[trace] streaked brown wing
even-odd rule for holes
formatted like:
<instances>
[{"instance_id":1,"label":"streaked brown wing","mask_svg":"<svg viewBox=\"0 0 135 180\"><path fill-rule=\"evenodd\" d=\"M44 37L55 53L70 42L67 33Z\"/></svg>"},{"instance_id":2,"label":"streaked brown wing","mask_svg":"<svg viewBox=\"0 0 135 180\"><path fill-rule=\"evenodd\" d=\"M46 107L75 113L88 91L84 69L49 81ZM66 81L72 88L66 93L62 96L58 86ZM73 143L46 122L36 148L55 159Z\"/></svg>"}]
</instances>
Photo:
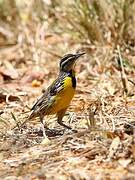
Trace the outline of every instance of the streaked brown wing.
<instances>
[{"instance_id":1,"label":"streaked brown wing","mask_svg":"<svg viewBox=\"0 0 135 180\"><path fill-rule=\"evenodd\" d=\"M63 88L63 81L66 75L67 74L63 74L57 78L52 84L53 85L49 86L45 93L42 95L41 96L34 104L32 108L31 107L32 112L30 116L30 118L35 117L35 116L41 114L39 113L44 113L45 115L45 113L48 109L49 108L52 106L55 101L55 97L57 93L59 93L62 89L63 91L64 86Z\"/></svg>"}]
</instances>

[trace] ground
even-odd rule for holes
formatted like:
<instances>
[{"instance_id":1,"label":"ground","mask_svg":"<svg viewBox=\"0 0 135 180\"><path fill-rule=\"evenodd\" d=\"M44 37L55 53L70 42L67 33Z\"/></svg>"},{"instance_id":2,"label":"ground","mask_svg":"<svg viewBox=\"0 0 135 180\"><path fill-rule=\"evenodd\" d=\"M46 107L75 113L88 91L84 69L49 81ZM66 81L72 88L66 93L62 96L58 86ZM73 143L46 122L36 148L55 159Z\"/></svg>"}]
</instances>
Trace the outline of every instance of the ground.
<instances>
[{"instance_id":1,"label":"ground","mask_svg":"<svg viewBox=\"0 0 135 180\"><path fill-rule=\"evenodd\" d=\"M73 179L135 179L135 83L134 79L135 75L135 47L132 41L133 34L129 30L128 42L124 38L122 32L126 33L125 25L119 30L120 22L113 22L115 14L114 7L110 2L109 6L103 3L99 4L112 9L103 13L103 9L96 9L93 16L88 17L83 16L87 10L82 0L78 5L81 12L76 9L67 9L55 2L45 0L44 3L48 3L44 8L37 3L37 6L40 10L30 7L31 15L20 11L20 20L17 19L16 7L9 16L4 11L0 13L0 19L3 23L0 28L0 133L0 179L13 180L20 179L60 179L64 180ZM37 98L41 95L57 76L59 69L59 62L61 57L67 53L74 53L77 51L85 51L86 55L80 59L76 65L77 86L76 93L65 115L64 120L65 124L69 125L78 132L66 130L57 123L55 116L45 116L44 122L47 127L47 135L50 141L45 141L43 137L41 125L38 118L28 121L27 120L30 113L30 109ZM101 14L96 14L96 10L100 10L105 19L95 18ZM97 2L93 7L99 7ZM75 14L66 12L72 10ZM59 26L66 31L60 31ZM9 4L5 6L0 6L8 8ZM74 34L73 30L79 32ZM130 40L130 33L132 34L132 38ZM41 15L46 19L41 19ZM79 13L77 17L75 13ZM112 16L109 15L112 11ZM82 20L80 23L79 18ZM80 1L74 1L75 3Z\"/></svg>"}]
</instances>

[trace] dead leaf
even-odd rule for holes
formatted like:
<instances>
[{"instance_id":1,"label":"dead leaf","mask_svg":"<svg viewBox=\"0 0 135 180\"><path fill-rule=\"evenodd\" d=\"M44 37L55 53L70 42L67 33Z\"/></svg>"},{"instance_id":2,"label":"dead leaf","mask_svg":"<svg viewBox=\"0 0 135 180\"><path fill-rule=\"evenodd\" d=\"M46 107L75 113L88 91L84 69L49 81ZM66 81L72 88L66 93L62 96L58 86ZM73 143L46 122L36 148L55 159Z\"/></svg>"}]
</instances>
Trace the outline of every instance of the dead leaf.
<instances>
[{"instance_id":1,"label":"dead leaf","mask_svg":"<svg viewBox=\"0 0 135 180\"><path fill-rule=\"evenodd\" d=\"M11 101L19 101L20 99L18 96L10 94L4 93L5 92L0 92L0 103L6 101L6 102Z\"/></svg>"},{"instance_id":2,"label":"dead leaf","mask_svg":"<svg viewBox=\"0 0 135 180\"><path fill-rule=\"evenodd\" d=\"M18 74L16 70L14 69L7 69L3 67L0 68L0 73L3 77L5 80L16 79L17 79L19 75Z\"/></svg>"},{"instance_id":3,"label":"dead leaf","mask_svg":"<svg viewBox=\"0 0 135 180\"><path fill-rule=\"evenodd\" d=\"M121 140L124 139L124 133L123 132L119 130L120 131L116 130L114 131L105 131L103 132L103 136L110 139L115 139L113 138L119 137Z\"/></svg>"},{"instance_id":4,"label":"dead leaf","mask_svg":"<svg viewBox=\"0 0 135 180\"><path fill-rule=\"evenodd\" d=\"M23 78L22 77L21 83L31 83L35 80L40 81L40 83L43 83L45 75L45 73L43 72L38 72L28 71Z\"/></svg>"},{"instance_id":5,"label":"dead leaf","mask_svg":"<svg viewBox=\"0 0 135 180\"><path fill-rule=\"evenodd\" d=\"M113 157L117 150L119 146L120 142L120 138L119 137L115 137L117 138L114 138L110 146L109 151L109 156L108 154L109 158L113 158Z\"/></svg>"},{"instance_id":6,"label":"dead leaf","mask_svg":"<svg viewBox=\"0 0 135 180\"><path fill-rule=\"evenodd\" d=\"M17 71L12 64L8 61L4 61L4 63L3 61L4 67L1 67L0 71L3 75L4 76L6 77L4 78L14 79L18 79L19 75Z\"/></svg>"},{"instance_id":7,"label":"dead leaf","mask_svg":"<svg viewBox=\"0 0 135 180\"><path fill-rule=\"evenodd\" d=\"M119 162L119 163L122 167L127 168L127 167L131 162L133 160L129 159L121 159L117 161Z\"/></svg>"},{"instance_id":8,"label":"dead leaf","mask_svg":"<svg viewBox=\"0 0 135 180\"><path fill-rule=\"evenodd\" d=\"M41 145L46 145L44 146L49 145L51 144L51 142L48 138L44 138L41 143Z\"/></svg>"}]
</instances>

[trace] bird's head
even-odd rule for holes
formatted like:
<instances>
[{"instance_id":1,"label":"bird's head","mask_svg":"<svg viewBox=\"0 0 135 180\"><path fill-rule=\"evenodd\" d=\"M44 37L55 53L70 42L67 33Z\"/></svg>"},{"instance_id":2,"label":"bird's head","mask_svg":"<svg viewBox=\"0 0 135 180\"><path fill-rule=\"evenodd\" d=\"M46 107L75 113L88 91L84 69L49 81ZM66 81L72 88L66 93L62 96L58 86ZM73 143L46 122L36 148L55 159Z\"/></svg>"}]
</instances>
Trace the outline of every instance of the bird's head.
<instances>
[{"instance_id":1,"label":"bird's head","mask_svg":"<svg viewBox=\"0 0 135 180\"><path fill-rule=\"evenodd\" d=\"M79 57L85 54L84 52L80 53L79 52L75 54L67 54L63 57L62 58L60 61L60 71L68 72L73 69L76 61Z\"/></svg>"}]
</instances>

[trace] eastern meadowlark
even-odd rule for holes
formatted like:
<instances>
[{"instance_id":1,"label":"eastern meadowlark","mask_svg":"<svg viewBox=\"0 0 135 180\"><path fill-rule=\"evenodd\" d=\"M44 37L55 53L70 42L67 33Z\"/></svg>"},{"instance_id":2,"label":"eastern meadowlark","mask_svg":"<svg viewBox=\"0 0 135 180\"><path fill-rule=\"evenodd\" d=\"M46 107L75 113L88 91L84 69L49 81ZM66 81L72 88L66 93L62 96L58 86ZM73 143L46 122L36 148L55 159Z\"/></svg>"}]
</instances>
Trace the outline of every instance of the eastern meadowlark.
<instances>
[{"instance_id":1,"label":"eastern meadowlark","mask_svg":"<svg viewBox=\"0 0 135 180\"><path fill-rule=\"evenodd\" d=\"M36 101L31 109L32 112L31 113L29 117L29 119L32 119L36 117L39 117L42 125L44 138L45 136L46 138L45 128L43 123L43 119L45 115L48 115L57 114L57 122L61 125L65 127L65 128L72 129L72 128L66 125L62 122L63 117L75 93L76 83L75 73L74 68L76 61L79 57L85 54L84 52L82 53L70 54L66 54L60 61L60 70L59 74L57 78L47 89L37 101Z\"/></svg>"}]
</instances>

